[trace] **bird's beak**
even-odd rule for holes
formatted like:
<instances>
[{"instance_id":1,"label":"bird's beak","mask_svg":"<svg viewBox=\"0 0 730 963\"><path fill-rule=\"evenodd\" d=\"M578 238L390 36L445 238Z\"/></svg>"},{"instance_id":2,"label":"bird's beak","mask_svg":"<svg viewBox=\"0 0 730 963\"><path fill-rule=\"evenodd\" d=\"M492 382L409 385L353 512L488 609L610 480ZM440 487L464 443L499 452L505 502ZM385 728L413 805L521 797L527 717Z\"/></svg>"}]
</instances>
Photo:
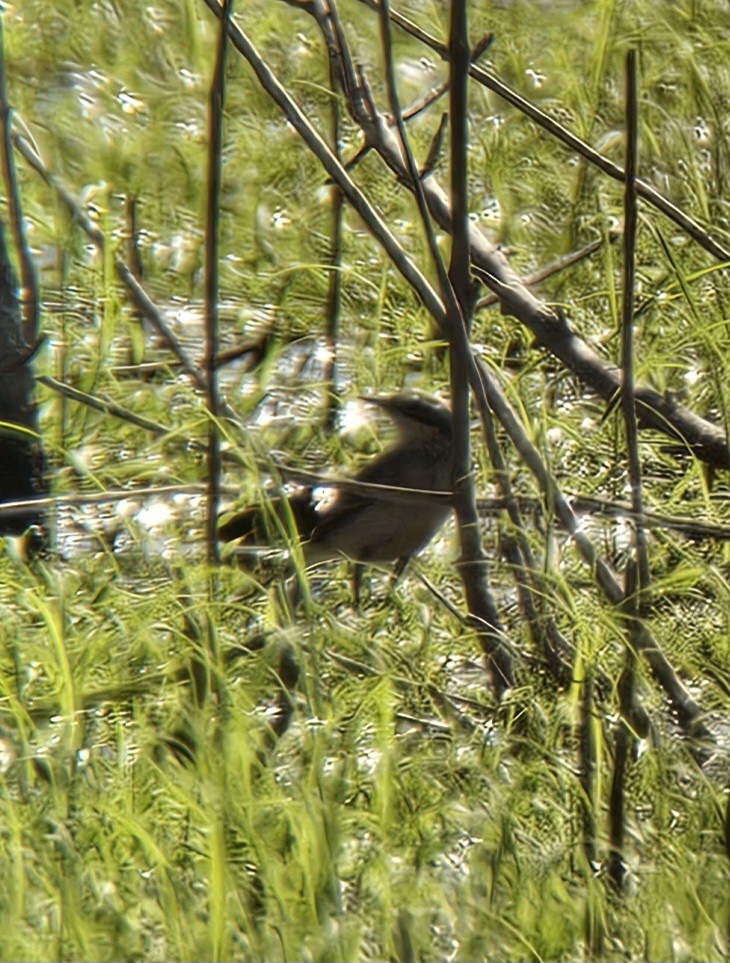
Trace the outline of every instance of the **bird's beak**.
<instances>
[{"instance_id":1,"label":"bird's beak","mask_svg":"<svg viewBox=\"0 0 730 963\"><path fill-rule=\"evenodd\" d=\"M377 406L383 408L389 407L391 401L390 396L358 396L358 400L366 404Z\"/></svg>"}]
</instances>

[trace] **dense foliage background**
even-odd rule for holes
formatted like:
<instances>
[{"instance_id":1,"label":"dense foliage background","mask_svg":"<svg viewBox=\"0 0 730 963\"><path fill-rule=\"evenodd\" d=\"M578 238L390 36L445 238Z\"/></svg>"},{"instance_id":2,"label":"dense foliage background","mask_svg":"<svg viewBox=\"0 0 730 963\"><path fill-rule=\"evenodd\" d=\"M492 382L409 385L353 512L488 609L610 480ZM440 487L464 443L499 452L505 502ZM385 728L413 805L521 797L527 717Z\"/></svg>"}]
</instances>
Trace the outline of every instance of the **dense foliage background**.
<instances>
[{"instance_id":1,"label":"dense foliage background","mask_svg":"<svg viewBox=\"0 0 730 963\"><path fill-rule=\"evenodd\" d=\"M201 359L207 130L217 26L203 2L23 2L3 11L6 85L15 126L105 235L101 253L53 189L16 154L20 194L40 281L44 340L34 371L157 423L146 428L68 397L47 380L37 392L53 495L53 553L27 561L14 543L0 557L0 697L3 777L0 783L0 957L7 959L725 959L728 954L727 855L724 850L730 674L727 472L713 470L657 431L640 435L646 508L661 518L650 530L652 632L702 710L715 744L700 746L678 723L649 673L641 669L639 691L653 725L635 741L626 784L628 883L620 894L607 881L609 793L625 641L618 613L606 603L523 463L499 434L554 618L573 647L572 678L558 685L535 654L500 547L510 526L488 503L498 492L480 437L472 439L492 589L517 655L518 684L499 705L486 684L475 632L463 622L454 533L447 527L395 589L375 570L361 607L354 609L345 563L314 574L312 599L294 620L279 605L278 579L230 565L210 572L203 535L208 417L203 395L128 297L114 270L115 253L130 262L190 357ZM224 348L255 347L221 370L224 394L240 421L221 423L227 455L222 480L227 500L253 501L276 472L272 452L291 466L347 473L383 445L382 432L356 418L355 396L408 386L448 393L446 349L427 315L358 218L345 205L336 383L344 414L334 432L327 427L331 393L326 336L333 197L324 172L233 50L228 60L220 221L220 310ZM730 69L726 2L478 2L469 4L471 41L495 33L482 65L615 162L624 163L624 57L630 45L639 52L640 174L727 247L730 243ZM605 359L618 360L622 246L612 233L623 217L623 189L476 82L470 93L470 207L475 222L525 276L595 240L597 251L535 287ZM730 420L730 327L728 269L649 205L641 204L637 257L636 378L726 428ZM513 318L488 305L475 313L473 338L565 492L613 504L627 500L625 443L618 413L541 348ZM329 138L334 100L322 37L306 6L268 0L239 0L234 17L322 135ZM412 198L371 150L351 172L413 259L434 277ZM387 111L378 17L365 3L340 0L343 27L380 110ZM393 28L402 104L415 103L448 76L435 51ZM590 512L581 517L600 555L622 573L630 540L625 516ZM443 42L448 30L448 4L411 0L396 8ZM438 102L407 125L415 156L424 163L444 109ZM342 109L339 141L345 161L361 147L360 130ZM581 745L589 732L596 755L592 797L581 779ZM435 175L448 184L446 149L437 157ZM680 516L707 527L704 531L661 522ZM598 680L586 715L585 676ZM457 608L445 606L423 576Z\"/></svg>"}]
</instances>

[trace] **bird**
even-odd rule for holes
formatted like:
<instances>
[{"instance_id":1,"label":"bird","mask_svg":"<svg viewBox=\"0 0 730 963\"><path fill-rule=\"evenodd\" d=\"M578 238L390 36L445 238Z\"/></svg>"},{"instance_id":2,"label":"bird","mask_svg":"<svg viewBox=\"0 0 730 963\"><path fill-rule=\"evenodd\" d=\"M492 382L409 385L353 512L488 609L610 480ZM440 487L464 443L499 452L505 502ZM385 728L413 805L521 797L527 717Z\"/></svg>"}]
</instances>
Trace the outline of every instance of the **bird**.
<instances>
[{"instance_id":1,"label":"bird","mask_svg":"<svg viewBox=\"0 0 730 963\"><path fill-rule=\"evenodd\" d=\"M219 538L225 542L240 539L243 543L266 542L273 509L283 530L294 525L300 542L305 567L345 557L355 563L355 594L357 599L361 565L369 563L395 563L395 574L400 574L410 558L424 548L446 521L450 513L453 465L452 420L448 407L437 398L419 391L407 390L384 396L367 396L361 400L386 412L396 429L396 438L389 446L351 477L350 481L383 488L358 491L356 486L344 488L333 482L331 496L323 500L316 496L322 485L303 485L284 501L279 497L271 498L269 513L260 506L249 507L227 519L218 528Z\"/></svg>"}]
</instances>

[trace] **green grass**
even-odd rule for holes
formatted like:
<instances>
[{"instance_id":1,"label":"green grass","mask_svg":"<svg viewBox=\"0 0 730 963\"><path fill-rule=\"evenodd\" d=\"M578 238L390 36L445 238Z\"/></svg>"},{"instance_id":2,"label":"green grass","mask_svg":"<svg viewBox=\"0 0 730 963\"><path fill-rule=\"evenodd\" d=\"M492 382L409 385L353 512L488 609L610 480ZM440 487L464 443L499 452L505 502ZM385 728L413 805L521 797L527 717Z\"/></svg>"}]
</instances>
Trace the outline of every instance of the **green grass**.
<instances>
[{"instance_id":1,"label":"green grass","mask_svg":"<svg viewBox=\"0 0 730 963\"><path fill-rule=\"evenodd\" d=\"M730 610L728 542L688 540L668 530L651 534L653 633L719 733L718 755L701 767L647 672L638 681L656 729L630 764L627 789L627 892L618 896L606 878L608 806L624 634L584 566L547 513L531 523L527 538L547 573L551 611L576 649L574 680L589 666L608 678L592 708L597 750L595 805L591 809L577 776L582 704L579 680L560 689L535 663L498 545L503 519L483 524L497 603L518 653L518 685L499 707L486 686L477 638L416 577L421 572L463 609L450 529L391 593L383 573L373 573L360 611L353 610L344 564L316 573L311 601L296 621L284 614L274 580L262 586L232 565L212 574L204 562L202 495L135 500L134 487L204 482L207 420L203 400L151 336L144 358L166 364L149 379L122 369L141 348L137 321L110 266L111 248L124 252L124 196L139 196L145 288L175 323L191 355L200 358L206 111L216 32L203 4L24 3L3 14L9 99L55 174L89 204L111 243L104 260L38 177L17 158L24 209L40 263L46 343L35 368L165 425L160 438L38 387L42 430L55 494L128 491L127 503L65 507L54 517L61 554L25 563L10 542L0 559L0 959L478 960L721 960L728 956L727 856L724 851ZM275 338L260 369L225 372L224 389L244 425L227 436L242 465L225 464L222 482L244 502L257 499L278 450L291 465L349 471L380 446L371 433L330 436L321 426L327 390L311 344L323 331L331 224L322 172L235 55L230 54L221 230L221 297L226 347L274 322ZM728 244L727 50L720 4L681 3L471 4L471 40L492 29L496 38L485 58L501 78L622 163L623 59L630 43L640 50L641 173ZM606 232L622 211L621 187L579 161L490 93L472 88L471 204L485 230L525 273ZM727 426L730 343L727 272L654 210L642 205L637 266L637 377L662 391L681 392L682 404ZM514 320L488 308L475 318L474 339L495 366L516 355L522 366L498 373L525 426L567 491L624 500L625 452L618 418L535 348ZM344 232L341 379L345 398L413 383L430 390L447 388L448 369L428 318L350 211ZM312 22L289 6L264 0L236 5L241 23L321 131L330 130L326 58ZM565 308L574 327L608 358L618 358L621 250L608 244L594 257L542 284L539 295ZM727 481L647 432L640 437L648 510L727 524ZM416 213L372 155L354 174L417 262L429 265ZM342 1L342 21L382 108L384 100L376 18L359 3ZM397 35L404 103L446 75L436 56ZM589 529L600 553L620 569L626 554L617 526L595 520ZM443 5L411 2L398 7L441 38L448 22ZM440 117L437 107L411 127L417 158L423 162ZM514 487L525 497L537 494L527 470L505 446ZM493 476L475 433L479 492L494 495ZM271 729L287 696L294 703L291 724L279 739ZM359 145L359 134L347 119L341 136L346 157ZM585 856L588 815L596 825L596 866ZM300 678L291 693L282 681L296 661Z\"/></svg>"}]
</instances>

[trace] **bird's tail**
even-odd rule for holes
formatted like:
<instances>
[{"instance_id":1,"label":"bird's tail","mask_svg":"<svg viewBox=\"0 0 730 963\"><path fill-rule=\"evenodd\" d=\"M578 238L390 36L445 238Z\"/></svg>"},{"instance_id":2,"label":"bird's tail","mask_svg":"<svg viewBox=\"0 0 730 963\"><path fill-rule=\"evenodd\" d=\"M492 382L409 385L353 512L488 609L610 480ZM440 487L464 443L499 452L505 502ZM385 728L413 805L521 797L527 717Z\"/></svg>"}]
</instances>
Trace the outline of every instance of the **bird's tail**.
<instances>
[{"instance_id":1,"label":"bird's tail","mask_svg":"<svg viewBox=\"0 0 730 963\"><path fill-rule=\"evenodd\" d=\"M292 531L292 524L302 542L309 539L318 520L318 517L311 488L302 488L288 497L276 496L266 498L262 504L248 507L236 513L219 525L218 536L221 541L226 542L237 540L261 546L270 546L281 539L283 535Z\"/></svg>"}]
</instances>

